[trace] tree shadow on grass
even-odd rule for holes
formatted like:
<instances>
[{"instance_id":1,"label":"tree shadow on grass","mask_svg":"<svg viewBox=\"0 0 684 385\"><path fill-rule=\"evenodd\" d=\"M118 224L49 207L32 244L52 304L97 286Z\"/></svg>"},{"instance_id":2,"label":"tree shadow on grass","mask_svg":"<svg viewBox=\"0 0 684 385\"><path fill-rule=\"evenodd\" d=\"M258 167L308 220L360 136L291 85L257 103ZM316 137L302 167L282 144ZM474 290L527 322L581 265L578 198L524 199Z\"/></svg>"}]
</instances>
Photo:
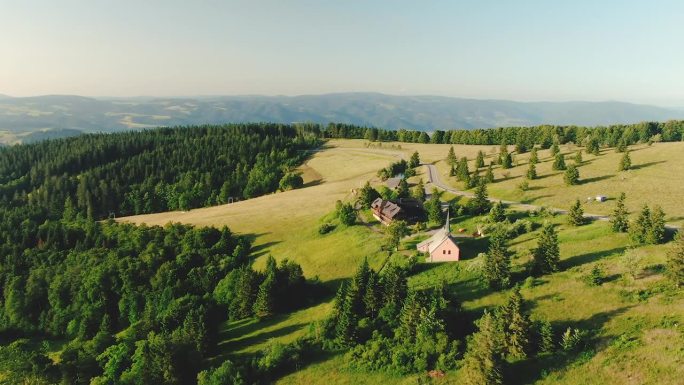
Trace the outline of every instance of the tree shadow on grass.
<instances>
[{"instance_id":1,"label":"tree shadow on grass","mask_svg":"<svg viewBox=\"0 0 684 385\"><path fill-rule=\"evenodd\" d=\"M567 269L596 261L614 254L623 253L627 249L626 245L625 247L619 247L611 249L577 255L564 260L560 262L561 269L565 270Z\"/></svg>"},{"instance_id":2,"label":"tree shadow on grass","mask_svg":"<svg viewBox=\"0 0 684 385\"><path fill-rule=\"evenodd\" d=\"M608 174L606 175L582 179L580 180L581 184L586 184L594 182L596 182L609 179L614 177L614 175L610 175Z\"/></svg>"},{"instance_id":3,"label":"tree shadow on grass","mask_svg":"<svg viewBox=\"0 0 684 385\"><path fill-rule=\"evenodd\" d=\"M654 161L650 162L633 165L630 168L630 169L635 170L643 169L644 168L659 164L664 163L666 162L664 161Z\"/></svg>"},{"instance_id":4,"label":"tree shadow on grass","mask_svg":"<svg viewBox=\"0 0 684 385\"><path fill-rule=\"evenodd\" d=\"M540 195L534 197L526 198L520 201L521 203L526 204L531 204L537 201L538 200L546 198L553 197L553 195Z\"/></svg>"},{"instance_id":5,"label":"tree shadow on grass","mask_svg":"<svg viewBox=\"0 0 684 385\"><path fill-rule=\"evenodd\" d=\"M586 345L581 349L567 352L559 350L550 354L545 354L518 361L508 364L504 370L504 375L508 383L513 385L533 383L543 378L549 372L561 370L576 362L590 359L607 344L601 340L607 337L600 338L594 337L588 340ZM631 307L627 306L605 312L598 313L584 320L578 321L565 321L551 322L555 333L556 340L560 340L560 336L568 327L577 328L587 331L598 331L610 320L626 312Z\"/></svg>"},{"instance_id":6,"label":"tree shadow on grass","mask_svg":"<svg viewBox=\"0 0 684 385\"><path fill-rule=\"evenodd\" d=\"M305 323L299 323L290 325L272 330L251 335L243 334L244 335L229 334L230 340L223 339L217 346L220 351L237 351L250 346L264 343L271 339L281 337L292 333L302 329L308 324ZM262 324L262 322L257 322L257 330L259 329L269 327L265 324ZM270 322L268 325L273 326Z\"/></svg>"}]
</instances>

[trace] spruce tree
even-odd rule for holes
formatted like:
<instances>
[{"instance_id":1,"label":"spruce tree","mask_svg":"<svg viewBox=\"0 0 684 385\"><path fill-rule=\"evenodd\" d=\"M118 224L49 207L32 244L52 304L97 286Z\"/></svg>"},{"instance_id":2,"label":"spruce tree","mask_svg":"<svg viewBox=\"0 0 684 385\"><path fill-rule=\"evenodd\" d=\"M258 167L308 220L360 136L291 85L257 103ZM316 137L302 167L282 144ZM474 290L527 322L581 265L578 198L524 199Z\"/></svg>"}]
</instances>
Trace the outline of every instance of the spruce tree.
<instances>
[{"instance_id":1,"label":"spruce tree","mask_svg":"<svg viewBox=\"0 0 684 385\"><path fill-rule=\"evenodd\" d=\"M555 346L554 339L554 332L552 326L547 320L543 320L538 322L538 351L541 353L549 353L553 352Z\"/></svg>"},{"instance_id":2,"label":"spruce tree","mask_svg":"<svg viewBox=\"0 0 684 385\"><path fill-rule=\"evenodd\" d=\"M587 144L586 148L587 152L595 156L601 155L600 154L600 148L599 141L595 138L590 138L587 142Z\"/></svg>"},{"instance_id":3,"label":"spruce tree","mask_svg":"<svg viewBox=\"0 0 684 385\"><path fill-rule=\"evenodd\" d=\"M343 303L339 314L336 321L335 334L335 339L338 344L346 347L351 346L356 343L358 335L358 317L353 310L352 302L350 297L350 293L348 291L347 297Z\"/></svg>"},{"instance_id":4,"label":"spruce tree","mask_svg":"<svg viewBox=\"0 0 684 385\"><path fill-rule=\"evenodd\" d=\"M560 170L565 170L566 168L565 159L563 154L559 153L558 152L555 156L554 162L552 166L552 169L557 171Z\"/></svg>"},{"instance_id":5,"label":"spruce tree","mask_svg":"<svg viewBox=\"0 0 684 385\"><path fill-rule=\"evenodd\" d=\"M451 146L448 153L447 158L447 164L453 168L456 166L458 159L455 154L453 146Z\"/></svg>"},{"instance_id":6,"label":"spruce tree","mask_svg":"<svg viewBox=\"0 0 684 385\"><path fill-rule=\"evenodd\" d=\"M474 193L474 197L469 202L472 212L476 214L482 214L486 212L490 209L490 203L488 199L487 189L485 183L481 183L481 184L477 186Z\"/></svg>"},{"instance_id":7,"label":"spruce tree","mask_svg":"<svg viewBox=\"0 0 684 385\"><path fill-rule=\"evenodd\" d=\"M665 238L666 231L665 224L665 214L660 206L656 206L651 212L650 221L651 226L646 236L646 242L650 244L659 244L664 242Z\"/></svg>"},{"instance_id":8,"label":"spruce tree","mask_svg":"<svg viewBox=\"0 0 684 385\"><path fill-rule=\"evenodd\" d=\"M513 161L512 156L510 153L506 152L505 153L501 155L501 164L503 169L510 169L513 165Z\"/></svg>"},{"instance_id":9,"label":"spruce tree","mask_svg":"<svg viewBox=\"0 0 684 385\"><path fill-rule=\"evenodd\" d=\"M533 269L535 273L540 274L552 273L558 270L559 260L559 247L557 234L553 224L547 221L544 225L540 236L538 240L538 245L533 251Z\"/></svg>"},{"instance_id":10,"label":"spruce tree","mask_svg":"<svg viewBox=\"0 0 684 385\"><path fill-rule=\"evenodd\" d=\"M369 182L367 181L363 187L359 189L357 201L363 208L368 209L370 208L371 204L375 199L379 197L379 193L372 187L371 187Z\"/></svg>"},{"instance_id":11,"label":"spruce tree","mask_svg":"<svg viewBox=\"0 0 684 385\"><path fill-rule=\"evenodd\" d=\"M500 202L496 202L492 207L490 211L489 216L493 223L494 222L502 222L506 220L505 209L502 203Z\"/></svg>"},{"instance_id":12,"label":"spruce tree","mask_svg":"<svg viewBox=\"0 0 684 385\"><path fill-rule=\"evenodd\" d=\"M259 287L253 307L254 314L259 318L264 318L272 316L275 311L275 298L277 289L276 274L268 274Z\"/></svg>"},{"instance_id":13,"label":"spruce tree","mask_svg":"<svg viewBox=\"0 0 684 385\"><path fill-rule=\"evenodd\" d=\"M408 166L408 167L413 168L418 167L420 164L420 157L418 152L416 150L412 155L409 161Z\"/></svg>"},{"instance_id":14,"label":"spruce tree","mask_svg":"<svg viewBox=\"0 0 684 385\"><path fill-rule=\"evenodd\" d=\"M510 268L510 254L506 246L506 235L504 231L500 230L490 234L490 243L488 251L485 255L483 271L483 278L490 288L495 289L503 289L509 286L511 277Z\"/></svg>"},{"instance_id":15,"label":"spruce tree","mask_svg":"<svg viewBox=\"0 0 684 385\"><path fill-rule=\"evenodd\" d=\"M566 185L570 186L579 184L579 172L578 168L574 165L569 165L566 169L564 173L564 181Z\"/></svg>"},{"instance_id":16,"label":"spruce tree","mask_svg":"<svg viewBox=\"0 0 684 385\"><path fill-rule=\"evenodd\" d=\"M568 213L568 221L570 225L576 226L580 226L585 223L585 219L583 215L584 213L579 199L577 199L570 209Z\"/></svg>"},{"instance_id":17,"label":"spruce tree","mask_svg":"<svg viewBox=\"0 0 684 385\"><path fill-rule=\"evenodd\" d=\"M366 290L364 294L363 299L365 310L365 315L373 319L376 317L382 305L382 289L380 285L380 279L378 275L375 271L371 270L370 269L366 286Z\"/></svg>"},{"instance_id":18,"label":"spruce tree","mask_svg":"<svg viewBox=\"0 0 684 385\"><path fill-rule=\"evenodd\" d=\"M555 141L551 148L551 156L556 156L560 153L560 149L558 143L555 143Z\"/></svg>"},{"instance_id":19,"label":"spruce tree","mask_svg":"<svg viewBox=\"0 0 684 385\"><path fill-rule=\"evenodd\" d=\"M467 183L467 188L473 188L477 186L482 183L482 178L480 175L479 169L476 168L473 172L469 179Z\"/></svg>"},{"instance_id":20,"label":"spruce tree","mask_svg":"<svg viewBox=\"0 0 684 385\"><path fill-rule=\"evenodd\" d=\"M492 165L490 164L487 169L486 173L484 177L484 182L487 183L493 183L495 179L494 180L493 168L492 170Z\"/></svg>"},{"instance_id":21,"label":"spruce tree","mask_svg":"<svg viewBox=\"0 0 684 385\"><path fill-rule=\"evenodd\" d=\"M582 154L581 150L578 150L575 155L574 160L575 164L577 165L581 165L583 161Z\"/></svg>"},{"instance_id":22,"label":"spruce tree","mask_svg":"<svg viewBox=\"0 0 684 385\"><path fill-rule=\"evenodd\" d=\"M504 336L505 346L506 353L511 357L521 359L526 358L530 345L530 321L528 316L523 309L523 299L520 293L520 289L516 286L512 291L506 303L500 311L500 318Z\"/></svg>"},{"instance_id":23,"label":"spruce tree","mask_svg":"<svg viewBox=\"0 0 684 385\"><path fill-rule=\"evenodd\" d=\"M526 176L527 179L532 180L536 179L537 177L537 175L535 163L530 162L528 168Z\"/></svg>"},{"instance_id":24,"label":"spruce tree","mask_svg":"<svg viewBox=\"0 0 684 385\"><path fill-rule=\"evenodd\" d=\"M462 157L458 162L456 173L457 180L468 183L470 179L470 172L468 166L467 158L466 157Z\"/></svg>"},{"instance_id":25,"label":"spruce tree","mask_svg":"<svg viewBox=\"0 0 684 385\"><path fill-rule=\"evenodd\" d=\"M407 178L401 178L398 185L396 190L396 194L397 198L405 198L409 197L410 193L408 183L406 179Z\"/></svg>"},{"instance_id":26,"label":"spruce tree","mask_svg":"<svg viewBox=\"0 0 684 385\"><path fill-rule=\"evenodd\" d=\"M647 242L647 235L651 229L651 213L648 205L644 205L637 219L632 222L629 227L630 235L633 241L637 243L642 244Z\"/></svg>"},{"instance_id":27,"label":"spruce tree","mask_svg":"<svg viewBox=\"0 0 684 385\"><path fill-rule=\"evenodd\" d=\"M463 361L464 380L467 385L501 385L504 383L503 372L503 362L501 356L501 334L495 319L489 312L485 312L477 323L478 327L478 332L474 333L468 340L467 349Z\"/></svg>"},{"instance_id":28,"label":"spruce tree","mask_svg":"<svg viewBox=\"0 0 684 385\"><path fill-rule=\"evenodd\" d=\"M668 253L667 268L667 275L677 288L684 287L684 231L680 230L677 234L670 250Z\"/></svg>"},{"instance_id":29,"label":"spruce tree","mask_svg":"<svg viewBox=\"0 0 684 385\"><path fill-rule=\"evenodd\" d=\"M426 196L425 187L425 186L421 177L416 186L413 188L412 193L413 198L420 200L421 202L425 201Z\"/></svg>"},{"instance_id":30,"label":"spruce tree","mask_svg":"<svg viewBox=\"0 0 684 385\"><path fill-rule=\"evenodd\" d=\"M628 216L628 212L625 206L626 193L622 192L618 198L613 214L611 221L612 228L614 232L627 232L629 227Z\"/></svg>"},{"instance_id":31,"label":"spruce tree","mask_svg":"<svg viewBox=\"0 0 684 385\"><path fill-rule=\"evenodd\" d=\"M532 149L530 155L529 162L533 164L537 164L539 161L538 157L537 148L535 147L533 148Z\"/></svg>"},{"instance_id":32,"label":"spruce tree","mask_svg":"<svg viewBox=\"0 0 684 385\"><path fill-rule=\"evenodd\" d=\"M616 152L621 153L623 153L627 151L627 145L625 140L621 138L616 147Z\"/></svg>"},{"instance_id":33,"label":"spruce tree","mask_svg":"<svg viewBox=\"0 0 684 385\"><path fill-rule=\"evenodd\" d=\"M475 164L476 168L480 168L484 167L484 153L480 150L477 155Z\"/></svg>"},{"instance_id":34,"label":"spruce tree","mask_svg":"<svg viewBox=\"0 0 684 385\"><path fill-rule=\"evenodd\" d=\"M618 171L626 171L630 169L631 167L631 159L629 153L629 151L625 151L622 157L618 166Z\"/></svg>"}]
</instances>

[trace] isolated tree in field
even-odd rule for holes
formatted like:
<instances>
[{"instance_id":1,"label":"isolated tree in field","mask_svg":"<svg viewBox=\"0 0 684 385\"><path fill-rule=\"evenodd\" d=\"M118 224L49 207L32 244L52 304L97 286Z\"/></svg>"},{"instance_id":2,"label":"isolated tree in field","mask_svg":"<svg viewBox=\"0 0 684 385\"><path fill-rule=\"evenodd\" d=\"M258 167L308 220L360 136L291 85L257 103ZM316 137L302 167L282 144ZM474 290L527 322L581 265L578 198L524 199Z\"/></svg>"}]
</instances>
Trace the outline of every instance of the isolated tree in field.
<instances>
[{"instance_id":1,"label":"isolated tree in field","mask_svg":"<svg viewBox=\"0 0 684 385\"><path fill-rule=\"evenodd\" d=\"M406 222L402 220L395 220L390 223L385 229L386 237L386 245L390 250L394 249L398 249L401 239L411 233Z\"/></svg>"},{"instance_id":2,"label":"isolated tree in field","mask_svg":"<svg viewBox=\"0 0 684 385\"><path fill-rule=\"evenodd\" d=\"M616 152L621 153L626 152L627 150L627 144L625 140L623 139L621 139L616 147Z\"/></svg>"},{"instance_id":3,"label":"isolated tree in field","mask_svg":"<svg viewBox=\"0 0 684 385\"><path fill-rule=\"evenodd\" d=\"M612 228L614 232L627 232L629 228L628 214L629 214L625 206L626 193L622 192L618 198L616 204L611 221Z\"/></svg>"},{"instance_id":4,"label":"isolated tree in field","mask_svg":"<svg viewBox=\"0 0 684 385\"><path fill-rule=\"evenodd\" d=\"M575 164L579 166L580 165L582 164L583 160L582 155L582 151L580 150L578 150L575 155L574 160Z\"/></svg>"},{"instance_id":5,"label":"isolated tree in field","mask_svg":"<svg viewBox=\"0 0 684 385\"><path fill-rule=\"evenodd\" d=\"M647 242L647 235L651 229L651 213L650 209L648 205L644 205L637 219L632 222L629 227L630 235L634 242L642 244Z\"/></svg>"},{"instance_id":6,"label":"isolated tree in field","mask_svg":"<svg viewBox=\"0 0 684 385\"><path fill-rule=\"evenodd\" d=\"M484 155L483 151L479 150L477 155L475 165L476 168L481 168L485 166L484 159Z\"/></svg>"},{"instance_id":7,"label":"isolated tree in field","mask_svg":"<svg viewBox=\"0 0 684 385\"><path fill-rule=\"evenodd\" d=\"M576 226L580 226L585 223L584 212L582 208L581 203L579 199L577 199L570 209L568 213L568 221L570 225Z\"/></svg>"},{"instance_id":8,"label":"isolated tree in field","mask_svg":"<svg viewBox=\"0 0 684 385\"><path fill-rule=\"evenodd\" d=\"M578 168L574 165L569 165L566 169L564 173L564 181L566 185L575 185L579 184L579 172Z\"/></svg>"},{"instance_id":9,"label":"isolated tree in field","mask_svg":"<svg viewBox=\"0 0 684 385\"><path fill-rule=\"evenodd\" d=\"M416 150L412 155L409 161L408 166L408 167L413 168L418 167L420 164L420 157L418 152Z\"/></svg>"},{"instance_id":10,"label":"isolated tree in field","mask_svg":"<svg viewBox=\"0 0 684 385\"><path fill-rule=\"evenodd\" d=\"M660 206L657 206L652 210L650 220L651 226L647 234L646 238L646 242L650 244L659 244L664 242L666 233L665 222L665 214Z\"/></svg>"},{"instance_id":11,"label":"isolated tree in field","mask_svg":"<svg viewBox=\"0 0 684 385\"><path fill-rule=\"evenodd\" d=\"M498 314L499 321L503 329L505 348L506 352L510 357L522 359L527 357L530 346L531 323L527 314L524 309L524 302L520 293L520 289L516 286L512 291L506 302L500 310Z\"/></svg>"},{"instance_id":12,"label":"isolated tree in field","mask_svg":"<svg viewBox=\"0 0 684 385\"><path fill-rule=\"evenodd\" d=\"M560 153L560 149L558 143L554 142L554 143L551 148L551 156L556 156Z\"/></svg>"},{"instance_id":13,"label":"isolated tree in field","mask_svg":"<svg viewBox=\"0 0 684 385\"><path fill-rule=\"evenodd\" d=\"M557 234L553 224L548 222L543 225L541 234L538 240L538 245L533 251L533 271L538 274L552 273L558 270L559 260L559 247Z\"/></svg>"},{"instance_id":14,"label":"isolated tree in field","mask_svg":"<svg viewBox=\"0 0 684 385\"><path fill-rule=\"evenodd\" d=\"M359 189L357 201L363 209L369 209L373 201L381 195L371 186L369 182L365 182L367 183L360 189Z\"/></svg>"},{"instance_id":15,"label":"isolated tree in field","mask_svg":"<svg viewBox=\"0 0 684 385\"><path fill-rule=\"evenodd\" d=\"M488 199L487 189L485 183L481 183L481 184L477 186L475 191L474 196L469 203L471 209L473 213L478 214L482 214L487 212L490 208L490 203Z\"/></svg>"},{"instance_id":16,"label":"isolated tree in field","mask_svg":"<svg viewBox=\"0 0 684 385\"><path fill-rule=\"evenodd\" d=\"M448 153L447 158L447 164L452 167L450 168L455 168L456 165L458 161L458 159L455 154L453 146L451 146Z\"/></svg>"},{"instance_id":17,"label":"isolated tree in field","mask_svg":"<svg viewBox=\"0 0 684 385\"><path fill-rule=\"evenodd\" d=\"M587 140L586 149L586 151L590 154L596 156L600 155L600 148L599 141L595 138L591 138Z\"/></svg>"},{"instance_id":18,"label":"isolated tree in field","mask_svg":"<svg viewBox=\"0 0 684 385\"><path fill-rule=\"evenodd\" d=\"M339 219L342 224L349 226L354 225L356 221L356 213L353 207L350 203L343 203L338 200L337 208L336 212Z\"/></svg>"},{"instance_id":19,"label":"isolated tree in field","mask_svg":"<svg viewBox=\"0 0 684 385\"><path fill-rule=\"evenodd\" d=\"M667 274L671 281L679 288L684 287L684 231L680 230L677 234L668 255L667 266Z\"/></svg>"},{"instance_id":20,"label":"isolated tree in field","mask_svg":"<svg viewBox=\"0 0 684 385\"><path fill-rule=\"evenodd\" d=\"M558 152L555 156L554 161L552 165L552 169L557 171L560 170L565 170L566 168L565 158L563 154Z\"/></svg>"},{"instance_id":21,"label":"isolated tree in field","mask_svg":"<svg viewBox=\"0 0 684 385\"><path fill-rule=\"evenodd\" d=\"M476 168L473 172L469 179L467 186L469 188L473 188L482 183L482 178L480 175L480 170Z\"/></svg>"},{"instance_id":22,"label":"isolated tree in field","mask_svg":"<svg viewBox=\"0 0 684 385\"><path fill-rule=\"evenodd\" d=\"M484 177L484 182L487 183L493 183L495 179L494 176L493 171L491 163L488 167Z\"/></svg>"},{"instance_id":23,"label":"isolated tree in field","mask_svg":"<svg viewBox=\"0 0 684 385\"><path fill-rule=\"evenodd\" d=\"M422 178L421 178L416 185L412 190L412 196L416 199L420 200L422 203L425 199L426 195L425 190L425 186L423 182Z\"/></svg>"},{"instance_id":24,"label":"isolated tree in field","mask_svg":"<svg viewBox=\"0 0 684 385\"><path fill-rule=\"evenodd\" d=\"M506 235L504 231L499 230L491 234L489 248L486 254L482 274L483 278L490 288L495 289L502 289L507 288L510 284L511 273L510 272L510 254L506 246Z\"/></svg>"},{"instance_id":25,"label":"isolated tree in field","mask_svg":"<svg viewBox=\"0 0 684 385\"><path fill-rule=\"evenodd\" d=\"M554 335L554 331L552 325L546 320L541 320L538 324L538 351L541 353L549 353L553 352L555 346Z\"/></svg>"},{"instance_id":26,"label":"isolated tree in field","mask_svg":"<svg viewBox=\"0 0 684 385\"><path fill-rule=\"evenodd\" d=\"M630 169L632 165L631 160L631 158L629 154L629 151L625 151L622 157L618 166L618 171L626 171Z\"/></svg>"},{"instance_id":27,"label":"isolated tree in field","mask_svg":"<svg viewBox=\"0 0 684 385\"><path fill-rule=\"evenodd\" d=\"M530 155L529 162L533 164L537 164L539 161L538 157L537 148L535 147L533 148L532 149Z\"/></svg>"},{"instance_id":28,"label":"isolated tree in field","mask_svg":"<svg viewBox=\"0 0 684 385\"><path fill-rule=\"evenodd\" d=\"M536 166L535 163L529 163L528 169L526 174L526 178L530 180L533 180L537 178Z\"/></svg>"},{"instance_id":29,"label":"isolated tree in field","mask_svg":"<svg viewBox=\"0 0 684 385\"><path fill-rule=\"evenodd\" d=\"M494 222L502 222L506 220L505 209L502 203L500 202L496 202L492 207L489 214L490 219Z\"/></svg>"},{"instance_id":30,"label":"isolated tree in field","mask_svg":"<svg viewBox=\"0 0 684 385\"><path fill-rule=\"evenodd\" d=\"M457 180L468 183L470 179L470 172L468 166L467 158L466 157L462 157L458 162L456 173Z\"/></svg>"},{"instance_id":31,"label":"isolated tree in field","mask_svg":"<svg viewBox=\"0 0 684 385\"><path fill-rule=\"evenodd\" d=\"M503 169L509 169L513 166L513 162L512 155L508 152L507 151L501 154L501 165Z\"/></svg>"},{"instance_id":32,"label":"isolated tree in field","mask_svg":"<svg viewBox=\"0 0 684 385\"><path fill-rule=\"evenodd\" d=\"M465 383L469 385L501 385L504 383L503 372L503 362L501 356L501 335L499 328L495 319L489 312L485 312L477 323L478 331L468 338L467 350L464 356L463 367Z\"/></svg>"}]
</instances>

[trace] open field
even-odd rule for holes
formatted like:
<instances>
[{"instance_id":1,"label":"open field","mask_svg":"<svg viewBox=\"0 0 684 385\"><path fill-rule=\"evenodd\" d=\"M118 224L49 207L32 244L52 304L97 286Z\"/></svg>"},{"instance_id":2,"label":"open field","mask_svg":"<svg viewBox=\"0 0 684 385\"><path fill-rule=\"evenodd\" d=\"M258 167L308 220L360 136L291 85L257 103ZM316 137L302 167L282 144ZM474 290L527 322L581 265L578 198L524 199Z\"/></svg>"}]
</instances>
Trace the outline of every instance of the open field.
<instances>
[{"instance_id":1,"label":"open field","mask_svg":"<svg viewBox=\"0 0 684 385\"><path fill-rule=\"evenodd\" d=\"M547 319L559 335L569 326L581 328L592 335L592 349L578 356L554 355L510 363L516 384L680 384L684 374L684 295L669 288L662 273L668 245L646 246L631 249L627 235L612 233L607 222L596 222L580 227L567 226L562 215L551 219L558 224L561 254L561 271L535 280L523 287L522 294L528 300L533 319ZM364 141L330 141L325 150L315 153L302 169L308 187L227 205L190 211L155 214L119 219L136 223L161 224L173 221L202 225L227 225L236 232L254 235L258 267L269 252L279 259L287 257L300 263L308 277L318 276L332 286L351 275L363 257L368 256L373 267L380 267L387 255L379 253L382 236L364 225L338 229L323 237L316 232L321 219L333 209L335 200L351 198L350 191L375 177L375 172L400 156L419 151L424 162L435 162L442 172L448 171L444 161L449 145L383 143L381 148L366 148ZM681 224L684 219L684 209L680 205L683 182L684 161L676 155L684 149L683 143L665 143L633 148L632 159L637 168L625 175L625 182L615 170L621 155L605 149L599 157L583 154L584 162L580 169L581 178L591 182L569 188L563 185L562 175L551 175L548 151L540 151L539 180L531 181L532 190L523 193L515 190L527 168L527 154L518 157L519 166L506 170L494 170L498 181L490 186L491 196L565 208L575 199L599 193L612 197L624 188L631 211L635 211L643 202L662 205L670 220ZM408 283L415 288L428 288L443 280L461 303L467 316L475 320L483 310L502 303L506 293L492 292L479 282L475 266L480 262L476 254L486 248L486 240L470 240L463 243L465 259L459 263L421 265ZM266 321L245 320L226 324L222 332L220 346L228 351L252 353L264 347L271 339L289 343L305 332L309 323L323 319L329 313L331 302L324 302ZM420 377L348 371L342 354L330 353L280 379L281 384L415 384ZM530 259L530 249L536 246L537 231L511 239L514 279L522 280L524 264ZM473 160L479 148L491 155L493 146L454 146L457 154ZM585 284L585 278L596 265L602 269L606 278L601 286ZM613 203L586 206L586 212L606 214L612 210ZM474 228L477 218L453 218L453 227ZM438 384L458 384L463 382L457 371L433 383ZM639 271L634 279L629 276L630 264L624 253L630 253ZM502 180L503 171L510 172L508 179ZM561 146L569 154L575 152Z\"/></svg>"}]
</instances>

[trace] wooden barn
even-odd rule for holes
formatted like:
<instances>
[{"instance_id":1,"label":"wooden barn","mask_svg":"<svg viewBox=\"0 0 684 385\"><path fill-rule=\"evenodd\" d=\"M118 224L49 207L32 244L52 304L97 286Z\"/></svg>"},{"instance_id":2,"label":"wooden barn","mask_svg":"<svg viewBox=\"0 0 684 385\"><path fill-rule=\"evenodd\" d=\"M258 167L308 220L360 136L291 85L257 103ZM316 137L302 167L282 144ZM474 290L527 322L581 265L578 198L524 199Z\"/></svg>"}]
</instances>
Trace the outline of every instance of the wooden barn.
<instances>
[{"instance_id":1,"label":"wooden barn","mask_svg":"<svg viewBox=\"0 0 684 385\"><path fill-rule=\"evenodd\" d=\"M402 212L402 210L400 206L392 202L381 198L378 198L372 202L371 207L372 212L374 217L382 223L388 226L394 219L400 219Z\"/></svg>"}]
</instances>

